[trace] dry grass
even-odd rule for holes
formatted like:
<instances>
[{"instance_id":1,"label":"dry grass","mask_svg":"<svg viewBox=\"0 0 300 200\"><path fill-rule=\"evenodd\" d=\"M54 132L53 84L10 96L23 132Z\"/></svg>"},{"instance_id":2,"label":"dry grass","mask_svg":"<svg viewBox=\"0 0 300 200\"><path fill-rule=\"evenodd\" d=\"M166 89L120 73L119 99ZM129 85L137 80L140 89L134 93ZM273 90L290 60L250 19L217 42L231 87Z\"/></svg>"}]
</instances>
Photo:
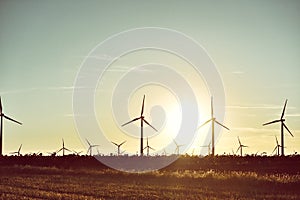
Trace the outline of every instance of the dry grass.
<instances>
[{"instance_id":1,"label":"dry grass","mask_svg":"<svg viewBox=\"0 0 300 200\"><path fill-rule=\"evenodd\" d=\"M260 174L253 172L246 172L234 171L220 172L211 170L205 171L183 170L185 171L158 171L146 173L136 174L125 173L107 169L105 170L91 170L60 169L53 167L12 166L14 167L0 167L0 199L300 199L300 175L282 174Z\"/></svg>"}]
</instances>

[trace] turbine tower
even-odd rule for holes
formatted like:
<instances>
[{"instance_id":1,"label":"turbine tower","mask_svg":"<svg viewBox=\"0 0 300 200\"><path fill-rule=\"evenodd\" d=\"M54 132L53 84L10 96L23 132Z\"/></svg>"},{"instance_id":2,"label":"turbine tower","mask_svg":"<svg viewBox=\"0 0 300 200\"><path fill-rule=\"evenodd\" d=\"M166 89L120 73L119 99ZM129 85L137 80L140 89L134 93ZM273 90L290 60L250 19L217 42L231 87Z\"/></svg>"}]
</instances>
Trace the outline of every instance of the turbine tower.
<instances>
[{"instance_id":1,"label":"turbine tower","mask_svg":"<svg viewBox=\"0 0 300 200\"><path fill-rule=\"evenodd\" d=\"M243 147L249 147L244 145L243 145L240 140L238 136L238 138L239 146L237 150L237 153L240 149L240 155L242 156L243 155L242 152Z\"/></svg>"},{"instance_id":2,"label":"turbine tower","mask_svg":"<svg viewBox=\"0 0 300 200\"><path fill-rule=\"evenodd\" d=\"M155 150L155 149L150 146L149 147L148 138L147 136L147 145L144 149L144 150L147 149L147 156L149 156L149 149L156 151Z\"/></svg>"},{"instance_id":3,"label":"turbine tower","mask_svg":"<svg viewBox=\"0 0 300 200\"><path fill-rule=\"evenodd\" d=\"M212 145L212 154L210 155L214 156L215 154L215 149L214 130L215 123L216 123L226 129L229 130L229 128L228 128L224 125L217 121L215 117L214 118L213 107L213 97L211 97L211 118L199 127L198 128L198 129L202 127L211 121L212 123L211 122L212 126L212 137L211 141Z\"/></svg>"},{"instance_id":4,"label":"turbine tower","mask_svg":"<svg viewBox=\"0 0 300 200\"><path fill-rule=\"evenodd\" d=\"M1 119L0 134L0 156L4 155L2 153L3 145L2 147L3 140L2 142L3 138L3 118L4 118L19 124L22 125L22 123L15 120L5 115L2 110L2 106L1 97L0 98L0 115Z\"/></svg>"},{"instance_id":5,"label":"turbine tower","mask_svg":"<svg viewBox=\"0 0 300 200\"><path fill-rule=\"evenodd\" d=\"M144 109L145 96L144 94L142 105L141 113L140 117L138 117L122 125L123 126L124 126L138 120L140 120L141 126L141 131L140 146L140 155L143 156L143 149L144 151L143 144L143 124L144 122L156 131L157 131L150 123L146 121L144 115L143 117Z\"/></svg>"},{"instance_id":6,"label":"turbine tower","mask_svg":"<svg viewBox=\"0 0 300 200\"><path fill-rule=\"evenodd\" d=\"M282 113L281 117L280 119L265 123L264 125L263 123L263 126L279 122L281 123L281 155L284 156L284 128L289 132L292 137L294 137L290 130L288 128L285 124L284 122L285 122L284 116L287 103L288 100L286 99Z\"/></svg>"},{"instance_id":7,"label":"turbine tower","mask_svg":"<svg viewBox=\"0 0 300 200\"><path fill-rule=\"evenodd\" d=\"M63 144L62 148L57 151L56 153L59 153L61 150L63 152L63 156L65 156L65 151L67 151L71 152L71 150L70 150L66 148L65 149L64 139L62 139L62 144Z\"/></svg>"},{"instance_id":8,"label":"turbine tower","mask_svg":"<svg viewBox=\"0 0 300 200\"><path fill-rule=\"evenodd\" d=\"M100 146L98 145L93 145L86 139L87 142L89 146L89 147L87 151L87 155L90 151L90 156L92 156L92 148L95 147Z\"/></svg>"},{"instance_id":9,"label":"turbine tower","mask_svg":"<svg viewBox=\"0 0 300 200\"><path fill-rule=\"evenodd\" d=\"M21 144L18 150L19 151L9 153L12 154L17 154L17 156L18 156L22 155L20 153L22 146L22 144Z\"/></svg>"},{"instance_id":10,"label":"turbine tower","mask_svg":"<svg viewBox=\"0 0 300 200\"><path fill-rule=\"evenodd\" d=\"M120 149L120 147L127 141L123 141L123 142L119 144L113 142L111 143L117 146L118 156L121 154Z\"/></svg>"}]
</instances>

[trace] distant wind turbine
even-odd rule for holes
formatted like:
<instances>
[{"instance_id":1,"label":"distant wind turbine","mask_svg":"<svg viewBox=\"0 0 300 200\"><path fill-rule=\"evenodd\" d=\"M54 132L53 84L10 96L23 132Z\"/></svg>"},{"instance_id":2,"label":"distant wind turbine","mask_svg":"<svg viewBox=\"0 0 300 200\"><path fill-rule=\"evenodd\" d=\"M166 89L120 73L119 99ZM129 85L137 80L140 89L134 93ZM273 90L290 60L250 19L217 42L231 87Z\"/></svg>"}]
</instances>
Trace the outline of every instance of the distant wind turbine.
<instances>
[{"instance_id":1,"label":"distant wind turbine","mask_svg":"<svg viewBox=\"0 0 300 200\"><path fill-rule=\"evenodd\" d=\"M123 126L124 126L138 120L140 120L141 124L141 131L140 146L140 155L143 156L143 149L144 151L143 142L143 124L144 122L156 131L157 131L150 123L145 120L143 115L144 111L144 104L145 100L145 96L144 94L142 105L141 113L140 117L138 117L122 125Z\"/></svg>"},{"instance_id":2,"label":"distant wind turbine","mask_svg":"<svg viewBox=\"0 0 300 200\"><path fill-rule=\"evenodd\" d=\"M174 139L173 142L174 142L176 146L175 150L175 154L179 155L180 151L179 152L180 148L181 147L185 145L181 144L178 144Z\"/></svg>"},{"instance_id":3,"label":"distant wind turbine","mask_svg":"<svg viewBox=\"0 0 300 200\"><path fill-rule=\"evenodd\" d=\"M155 149L150 146L149 147L148 138L147 136L147 145L144 149L144 150L147 149L147 156L149 156L149 151L150 149L155 151Z\"/></svg>"},{"instance_id":4,"label":"distant wind turbine","mask_svg":"<svg viewBox=\"0 0 300 200\"><path fill-rule=\"evenodd\" d=\"M90 156L92 156L92 149L93 147L97 147L100 145L93 145L86 139L87 142L89 146L87 153L87 155L90 151Z\"/></svg>"},{"instance_id":5,"label":"distant wind turbine","mask_svg":"<svg viewBox=\"0 0 300 200\"><path fill-rule=\"evenodd\" d=\"M209 144L204 146L200 146L200 147L204 147L208 148L208 155L210 155L211 147L211 141Z\"/></svg>"},{"instance_id":6,"label":"distant wind turbine","mask_svg":"<svg viewBox=\"0 0 300 200\"><path fill-rule=\"evenodd\" d=\"M0 99L0 115L1 119L0 134L0 156L4 155L2 153L3 145L2 147L3 140L2 142L3 138L3 118L4 118L19 124L22 125L22 123L15 120L7 116L3 113L2 107L1 96Z\"/></svg>"},{"instance_id":7,"label":"distant wind turbine","mask_svg":"<svg viewBox=\"0 0 300 200\"><path fill-rule=\"evenodd\" d=\"M214 129L215 123L219 124L219 125L228 130L230 129L228 128L224 125L217 121L215 117L214 118L213 107L213 97L211 97L211 118L199 127L198 128L198 129L202 127L211 121L212 123L212 141L211 139L212 147L212 156L216 155L215 154L215 143L214 139L215 139L214 133Z\"/></svg>"},{"instance_id":8,"label":"distant wind turbine","mask_svg":"<svg viewBox=\"0 0 300 200\"><path fill-rule=\"evenodd\" d=\"M120 148L126 141L121 142L123 143L118 144L114 142L111 143L115 145L117 146L118 157L120 154L121 156Z\"/></svg>"},{"instance_id":9,"label":"distant wind turbine","mask_svg":"<svg viewBox=\"0 0 300 200\"><path fill-rule=\"evenodd\" d=\"M242 149L245 147L249 147L244 145L243 145L240 140L238 136L238 138L239 146L237 150L237 153L240 149L240 156L244 155L242 153Z\"/></svg>"},{"instance_id":10,"label":"distant wind turbine","mask_svg":"<svg viewBox=\"0 0 300 200\"><path fill-rule=\"evenodd\" d=\"M72 151L67 148L65 148L64 139L62 139L62 143L63 145L61 149L60 149L55 153L59 153L61 150L63 152L63 156L65 156L65 151L67 151L71 152Z\"/></svg>"},{"instance_id":11,"label":"distant wind turbine","mask_svg":"<svg viewBox=\"0 0 300 200\"><path fill-rule=\"evenodd\" d=\"M287 103L288 100L286 99L282 113L282 114L280 119L265 123L264 125L263 123L263 126L279 122L281 122L281 155L284 156L284 128L289 132L292 137L294 137L290 130L288 128L285 124L284 122L285 122L284 116Z\"/></svg>"},{"instance_id":12,"label":"distant wind turbine","mask_svg":"<svg viewBox=\"0 0 300 200\"><path fill-rule=\"evenodd\" d=\"M167 153L165 149L163 149L163 155L167 156Z\"/></svg>"},{"instance_id":13,"label":"distant wind turbine","mask_svg":"<svg viewBox=\"0 0 300 200\"><path fill-rule=\"evenodd\" d=\"M280 149L281 145L279 145L276 135L275 137L276 141L276 145L273 151L272 150L272 155L275 151L277 152L277 156L281 155L280 154ZM278 151L276 151L276 150L277 150Z\"/></svg>"},{"instance_id":14,"label":"distant wind turbine","mask_svg":"<svg viewBox=\"0 0 300 200\"><path fill-rule=\"evenodd\" d=\"M80 156L80 154L84 151L80 151L78 152L74 150L72 151L76 154L74 155Z\"/></svg>"},{"instance_id":15,"label":"distant wind turbine","mask_svg":"<svg viewBox=\"0 0 300 200\"><path fill-rule=\"evenodd\" d=\"M22 144L21 144L18 150L19 151L9 153L12 154L17 154L17 156L18 156L22 155L20 153L22 146Z\"/></svg>"}]
</instances>

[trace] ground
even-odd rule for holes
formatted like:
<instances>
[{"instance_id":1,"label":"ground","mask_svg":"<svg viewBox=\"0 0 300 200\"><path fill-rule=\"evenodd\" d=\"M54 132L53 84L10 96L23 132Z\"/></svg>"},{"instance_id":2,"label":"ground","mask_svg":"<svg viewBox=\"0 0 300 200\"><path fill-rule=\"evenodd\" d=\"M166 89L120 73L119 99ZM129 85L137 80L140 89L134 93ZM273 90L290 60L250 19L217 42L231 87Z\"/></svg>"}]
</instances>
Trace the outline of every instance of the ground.
<instances>
[{"instance_id":1,"label":"ground","mask_svg":"<svg viewBox=\"0 0 300 200\"><path fill-rule=\"evenodd\" d=\"M300 199L300 174L297 170L297 162L291 158L283 158L284 162L296 164L295 169L283 172L280 166L280 158L276 158L276 166L277 170L272 169L268 171L270 165L266 165L263 168L257 165L257 169L247 170L247 166L252 166L252 162L250 158L248 164L242 163L247 158L180 158L178 162L173 165L161 170L144 173L131 173L118 171L104 167L88 167L84 166L78 167L72 167L63 165L49 166L37 164L34 162L25 164L16 163L17 157L15 157L8 162L0 159L0 199L273 199ZM188 163L186 159L201 162L204 167L197 169L194 167L198 165ZM218 166L224 163L225 168L208 166L202 163L214 161L214 166ZM234 159L233 170L227 169L225 160L229 162ZM236 161L245 167L239 166L237 171ZM182 169L184 161L186 164L186 169ZM60 160L64 160L67 158L54 158ZM87 158L71 158L75 160Z\"/></svg>"}]
</instances>

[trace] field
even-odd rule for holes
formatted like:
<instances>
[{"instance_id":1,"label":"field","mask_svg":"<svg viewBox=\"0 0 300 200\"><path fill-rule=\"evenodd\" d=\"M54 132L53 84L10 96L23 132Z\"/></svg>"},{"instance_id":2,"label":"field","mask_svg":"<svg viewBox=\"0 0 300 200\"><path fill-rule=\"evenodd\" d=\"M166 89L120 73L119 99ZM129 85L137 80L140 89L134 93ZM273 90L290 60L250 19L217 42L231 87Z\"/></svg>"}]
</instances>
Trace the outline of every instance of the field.
<instances>
[{"instance_id":1,"label":"field","mask_svg":"<svg viewBox=\"0 0 300 200\"><path fill-rule=\"evenodd\" d=\"M177 161L171 165L158 171L143 173L130 173L117 171L104 166L100 164L92 157L42 157L32 158L4 157L0 159L0 199L300 199L300 164L300 157L268 157L264 158L246 157L218 157L214 158L182 157Z\"/></svg>"}]
</instances>

